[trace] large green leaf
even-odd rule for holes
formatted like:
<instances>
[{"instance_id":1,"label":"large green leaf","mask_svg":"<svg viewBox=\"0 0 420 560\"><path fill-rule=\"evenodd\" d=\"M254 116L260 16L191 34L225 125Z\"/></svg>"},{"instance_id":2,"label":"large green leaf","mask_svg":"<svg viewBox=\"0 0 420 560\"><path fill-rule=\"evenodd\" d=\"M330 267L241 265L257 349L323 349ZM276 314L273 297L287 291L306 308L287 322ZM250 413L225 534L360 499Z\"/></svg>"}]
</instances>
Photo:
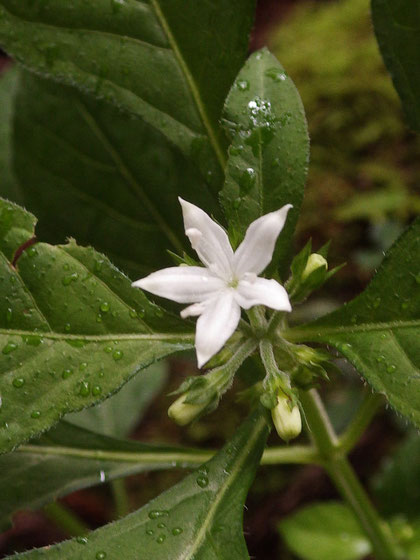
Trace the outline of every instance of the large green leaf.
<instances>
[{"instance_id":1,"label":"large green leaf","mask_svg":"<svg viewBox=\"0 0 420 560\"><path fill-rule=\"evenodd\" d=\"M302 201L309 157L309 139L303 107L298 93L292 81L278 61L268 50L264 49L252 55L240 72L227 98L224 111L224 122L232 142L229 152L226 181L221 194L222 203L229 221L231 235L235 246L242 237L249 223L262 215L275 210L288 203L294 204L288 216L287 224L279 239L272 267L279 261L283 261L283 270L290 255L291 239Z\"/></svg>"},{"instance_id":2,"label":"large green leaf","mask_svg":"<svg viewBox=\"0 0 420 560\"><path fill-rule=\"evenodd\" d=\"M311 505L299 511L281 522L279 528L282 536L293 553L304 560L358 560L366 557L371 552L371 547L359 524L351 510L341 503L330 502Z\"/></svg>"},{"instance_id":3,"label":"large green leaf","mask_svg":"<svg viewBox=\"0 0 420 560\"><path fill-rule=\"evenodd\" d=\"M186 155L192 157L204 173L210 172L215 184L219 182L225 159L225 143L217 123L228 90L246 55L249 31L252 24L255 0L214 0L210 2L197 2L193 0L98 0L91 4L83 0L52 0L42 3L29 0L1 0L0 5L0 39L6 50L31 69L62 82L79 88L99 98L103 98L157 128Z\"/></svg>"},{"instance_id":4,"label":"large green leaf","mask_svg":"<svg viewBox=\"0 0 420 560\"><path fill-rule=\"evenodd\" d=\"M375 31L382 55L401 99L409 123L414 130L420 133L420 75L418 70L420 62L420 5L417 0L372 0L372 15Z\"/></svg>"},{"instance_id":5,"label":"large green leaf","mask_svg":"<svg viewBox=\"0 0 420 560\"><path fill-rule=\"evenodd\" d=\"M258 409L242 426L233 438L214 458L178 484L135 513L117 522L91 533L84 544L74 540L46 549L15 556L16 560L20 558L44 558L66 560L96 558L136 560L140 557L145 559L176 560L244 560L249 558L242 532L242 518L245 499L263 450L268 432L268 427L263 413Z\"/></svg>"},{"instance_id":6,"label":"large green leaf","mask_svg":"<svg viewBox=\"0 0 420 560\"><path fill-rule=\"evenodd\" d=\"M13 176L12 168L11 151L12 140L11 136L12 126L12 109L17 80L17 73L16 68L11 68L1 73L0 82L0 167L1 171L0 182L0 196L19 202L21 198L17 188L16 182Z\"/></svg>"},{"instance_id":7,"label":"large green leaf","mask_svg":"<svg viewBox=\"0 0 420 560\"><path fill-rule=\"evenodd\" d=\"M16 452L0 455L0 530L7 527L13 514L22 509L36 509L58 498L77 490L106 482L113 479L151 470L175 468L191 468L203 461L207 454L180 448L147 445L132 441L126 441L104 436L62 422L46 434L31 444L22 446Z\"/></svg>"},{"instance_id":8,"label":"large green leaf","mask_svg":"<svg viewBox=\"0 0 420 560\"><path fill-rule=\"evenodd\" d=\"M0 392L2 399L0 437L0 452L9 451L20 443L52 426L63 414L84 408L102 400L114 392L127 380L146 366L171 353L191 347L192 335L186 333L188 326L159 307L150 303L141 291L131 288L130 281L103 256L92 249L79 247L74 241L62 246L55 246L39 243L23 251L15 266L10 264L16 250L33 235L34 217L11 203L0 201L0 349Z\"/></svg>"},{"instance_id":9,"label":"large green leaf","mask_svg":"<svg viewBox=\"0 0 420 560\"><path fill-rule=\"evenodd\" d=\"M366 290L352 301L336 311L314 322L291 330L284 334L291 340L322 342L334 346L351 362L376 391L383 393L394 408L420 427L420 219L417 219L391 248L374 278Z\"/></svg>"},{"instance_id":10,"label":"large green leaf","mask_svg":"<svg viewBox=\"0 0 420 560\"><path fill-rule=\"evenodd\" d=\"M140 120L131 118L106 103L90 98L74 89L23 73L15 105L14 146L14 168L25 197L25 204L40 218L39 237L54 243L63 241L69 236L75 237L80 244L91 244L108 255L122 269L138 277L171 263L166 250L170 249L179 253L186 247L181 212L177 198L178 194L217 215L216 200L192 164L179 154L162 135Z\"/></svg>"},{"instance_id":11,"label":"large green leaf","mask_svg":"<svg viewBox=\"0 0 420 560\"><path fill-rule=\"evenodd\" d=\"M120 391L96 406L85 409L79 412L67 415L66 421L89 430L109 436L122 437L127 437L139 422L151 402L161 390L168 376L167 364L163 360L147 368L142 374L131 379Z\"/></svg>"}]
</instances>

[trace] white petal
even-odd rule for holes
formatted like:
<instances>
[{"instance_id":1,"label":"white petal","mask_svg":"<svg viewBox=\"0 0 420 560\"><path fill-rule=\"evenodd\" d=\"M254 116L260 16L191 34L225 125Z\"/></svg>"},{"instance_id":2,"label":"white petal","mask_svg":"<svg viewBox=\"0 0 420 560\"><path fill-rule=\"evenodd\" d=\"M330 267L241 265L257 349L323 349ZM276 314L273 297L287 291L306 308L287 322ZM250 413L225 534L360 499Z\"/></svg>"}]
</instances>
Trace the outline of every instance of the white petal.
<instances>
[{"instance_id":1,"label":"white petal","mask_svg":"<svg viewBox=\"0 0 420 560\"><path fill-rule=\"evenodd\" d=\"M291 312L291 306L287 292L284 287L276 281L272 279L257 278L253 283L245 280L240 281L235 291L235 298L238 304L244 309L248 309L256 305L263 305L273 309Z\"/></svg>"},{"instance_id":2,"label":"white petal","mask_svg":"<svg viewBox=\"0 0 420 560\"><path fill-rule=\"evenodd\" d=\"M217 292L225 287L225 283L219 278L215 276L204 267L184 266L179 266L165 269L155 272L144 278L133 282L132 286L137 287L150 292L155 295L170 299L179 303L191 303L200 302L214 296Z\"/></svg>"},{"instance_id":3,"label":"white petal","mask_svg":"<svg viewBox=\"0 0 420 560\"><path fill-rule=\"evenodd\" d=\"M202 302L198 303L195 303L189 306L180 312L181 317L185 319L185 318L190 317L199 316L205 311L206 307L206 302Z\"/></svg>"},{"instance_id":4,"label":"white petal","mask_svg":"<svg viewBox=\"0 0 420 560\"><path fill-rule=\"evenodd\" d=\"M288 212L292 205L288 204L277 211L265 215L252 222L248 228L244 239L236 251L234 257L234 266L236 275L239 279L247 272L253 272L258 275L262 272L271 261L277 238L284 226Z\"/></svg>"},{"instance_id":5,"label":"white petal","mask_svg":"<svg viewBox=\"0 0 420 560\"><path fill-rule=\"evenodd\" d=\"M223 228L215 222L200 208L180 198L178 198L182 207L185 231L191 242L193 248L197 253L201 261L207 266L224 278L229 279L231 275L231 265L233 257L233 252L227 235Z\"/></svg>"},{"instance_id":6,"label":"white petal","mask_svg":"<svg viewBox=\"0 0 420 560\"><path fill-rule=\"evenodd\" d=\"M234 332L239 322L241 313L239 305L236 302L232 290L226 290L216 297L206 302L206 308L199 318L197 322L195 343L197 356L198 365L200 368L212 357L219 351Z\"/></svg>"}]
</instances>

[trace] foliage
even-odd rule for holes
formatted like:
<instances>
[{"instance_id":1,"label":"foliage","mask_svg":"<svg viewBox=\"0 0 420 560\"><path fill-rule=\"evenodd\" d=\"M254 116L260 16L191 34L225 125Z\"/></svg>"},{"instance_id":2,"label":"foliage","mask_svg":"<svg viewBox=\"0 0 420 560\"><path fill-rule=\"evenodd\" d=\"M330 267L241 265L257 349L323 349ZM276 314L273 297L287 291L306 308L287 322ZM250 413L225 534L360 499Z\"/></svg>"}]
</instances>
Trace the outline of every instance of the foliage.
<instances>
[{"instance_id":1,"label":"foliage","mask_svg":"<svg viewBox=\"0 0 420 560\"><path fill-rule=\"evenodd\" d=\"M37 508L72 491L141 472L180 467L198 469L130 515L123 511L124 485L113 483L114 499L122 518L88 534L47 548L18 554L15 558L153 558L172 560L249 559L242 528L245 500L259 464L312 463L324 467L345 503L314 504L283 521L280 528L291 550L302 558L358 558L370 552L379 560L418 558L419 519L408 499L406 509L396 508L394 486L407 454L416 452L415 444L397 453L394 465L376 489L388 520L380 517L347 458L384 399L402 415L419 427L420 222L417 218L392 247L367 289L351 302L311 323L288 327L289 302L301 302L338 270L327 263L328 243L313 254L310 241L290 264L292 240L303 196L309 152L306 122L301 100L288 72L303 69L291 54L284 68L266 48L245 58L255 5L253 0L160 0L64 1L0 0L0 42L27 70L11 71L0 84L4 121L0 134L0 148L5 171L0 187L3 194L16 199L21 193L31 212L3 197L0 201L0 461L1 525L6 525L18 510ZM340 46L340 32L350 39L366 3L348 0L331 8L334 19L317 18L322 42L304 40L305 65L325 87L325 102L307 80L302 88L313 116L315 171L328 161L333 173L352 178L354 157L368 152L382 158L401 137L408 177L419 165L411 159L416 148L395 116L396 99L373 54L372 38L350 52L331 48L331 41ZM155 303L136 287L167 281L172 274L170 291L157 288L150 292L190 305L188 315L206 319L202 347L213 348L226 324L239 327L219 353L209 352L206 375L190 375L181 385L168 414L182 425L216 409L240 370L243 390L239 397L252 411L219 452L123 440L161 386L165 368L155 362L194 347L193 322L180 319L161 299ZM384 0L373 0L375 28L405 109L415 128L418 113L417 82L418 53L411 32L420 26L420 13L401 0L389 11L378 14ZM330 352L304 342L333 347L352 364L376 394L368 394L342 435L336 434L315 387L337 370ZM369 219L381 219L397 201L399 214L407 218L419 200L401 187L395 172L384 174L374 159L369 168L363 161L356 173L369 169L368 182L384 181ZM278 435L286 441L306 432L301 445L265 447L272 417ZM183 203L185 233L206 268L205 275L188 252L180 216L175 211L178 195L189 200ZM363 197L340 208L341 219L360 217ZM378 81L355 83L352 70L359 64ZM235 249L245 235L245 244L234 255L227 236L217 222L225 225ZM268 300L273 286L282 293L282 306ZM171 259L186 268L156 271ZM386 118L380 123L370 117L372 104ZM153 271L152 276L132 284L127 274L143 275ZM330 111L330 99L338 98L345 111ZM408 530L394 513L410 516ZM403 83L395 65L404 66L407 80ZM407 480L415 480L416 468L406 468ZM314 29L311 7L303 19ZM290 24L289 45L299 46ZM221 310L222 292L231 303ZM277 242L287 211L294 206ZM33 211L42 219L38 232ZM413 18L411 26L395 25Z\"/></svg>"}]
</instances>

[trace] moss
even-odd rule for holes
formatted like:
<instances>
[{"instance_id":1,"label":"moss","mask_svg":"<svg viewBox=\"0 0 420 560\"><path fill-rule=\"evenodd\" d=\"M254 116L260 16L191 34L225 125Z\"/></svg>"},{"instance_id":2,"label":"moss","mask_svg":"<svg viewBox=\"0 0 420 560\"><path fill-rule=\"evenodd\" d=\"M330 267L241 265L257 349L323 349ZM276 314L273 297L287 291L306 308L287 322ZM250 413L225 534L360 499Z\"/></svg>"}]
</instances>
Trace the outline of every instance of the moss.
<instances>
[{"instance_id":1,"label":"moss","mask_svg":"<svg viewBox=\"0 0 420 560\"><path fill-rule=\"evenodd\" d=\"M311 234L321 242L330 237L334 237L337 254L348 254L356 244L363 244L364 227L344 225L343 221L360 220L364 223L374 223L391 218L403 222L419 209L420 199L414 190L420 170L420 142L407 128L403 118L400 102L379 54L370 19L369 0L342 0L336 2L299 4L271 37L270 46L296 83L302 97L307 114L311 138L311 165L307 191L300 226L302 237ZM347 236L339 236L345 230Z\"/></svg>"}]
</instances>

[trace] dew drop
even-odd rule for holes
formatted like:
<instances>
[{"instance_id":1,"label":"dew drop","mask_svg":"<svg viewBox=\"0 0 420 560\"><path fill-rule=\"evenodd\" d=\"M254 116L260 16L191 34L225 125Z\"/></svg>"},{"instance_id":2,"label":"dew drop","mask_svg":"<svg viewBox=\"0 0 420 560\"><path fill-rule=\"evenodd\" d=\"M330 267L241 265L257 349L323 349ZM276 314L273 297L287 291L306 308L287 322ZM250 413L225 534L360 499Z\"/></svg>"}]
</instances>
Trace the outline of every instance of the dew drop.
<instances>
[{"instance_id":1,"label":"dew drop","mask_svg":"<svg viewBox=\"0 0 420 560\"><path fill-rule=\"evenodd\" d=\"M141 319L145 317L146 313L144 309L140 309L142 310L139 310L138 315Z\"/></svg>"},{"instance_id":2,"label":"dew drop","mask_svg":"<svg viewBox=\"0 0 420 560\"><path fill-rule=\"evenodd\" d=\"M238 80L236 83L237 89L240 91L248 91L250 87L250 84L248 80Z\"/></svg>"},{"instance_id":3,"label":"dew drop","mask_svg":"<svg viewBox=\"0 0 420 560\"><path fill-rule=\"evenodd\" d=\"M68 368L66 369L64 369L62 375L62 379L66 379L70 377L73 373L73 370Z\"/></svg>"},{"instance_id":4,"label":"dew drop","mask_svg":"<svg viewBox=\"0 0 420 560\"><path fill-rule=\"evenodd\" d=\"M157 524L157 527L161 529L165 528L166 526L166 524L162 522L161 522Z\"/></svg>"},{"instance_id":5,"label":"dew drop","mask_svg":"<svg viewBox=\"0 0 420 560\"><path fill-rule=\"evenodd\" d=\"M102 321L102 317L101 313L98 313L96 318L96 322L99 323L103 322Z\"/></svg>"},{"instance_id":6,"label":"dew drop","mask_svg":"<svg viewBox=\"0 0 420 560\"><path fill-rule=\"evenodd\" d=\"M137 311L134 309L130 309L129 313L130 317L134 319L137 318Z\"/></svg>"},{"instance_id":7,"label":"dew drop","mask_svg":"<svg viewBox=\"0 0 420 560\"><path fill-rule=\"evenodd\" d=\"M2 352L2 353L6 355L9 354L15 350L19 346L15 343L9 342L3 347Z\"/></svg>"},{"instance_id":8,"label":"dew drop","mask_svg":"<svg viewBox=\"0 0 420 560\"><path fill-rule=\"evenodd\" d=\"M71 328L71 327L70 323L66 323L64 327L64 331L66 332L70 332Z\"/></svg>"},{"instance_id":9,"label":"dew drop","mask_svg":"<svg viewBox=\"0 0 420 560\"><path fill-rule=\"evenodd\" d=\"M180 535L183 531L184 530L180 527L176 527L172 530L172 534L175 536L176 536Z\"/></svg>"},{"instance_id":10,"label":"dew drop","mask_svg":"<svg viewBox=\"0 0 420 560\"><path fill-rule=\"evenodd\" d=\"M79 544L86 545L88 543L88 539L87 538L82 536L78 536L76 539L77 543Z\"/></svg>"},{"instance_id":11,"label":"dew drop","mask_svg":"<svg viewBox=\"0 0 420 560\"><path fill-rule=\"evenodd\" d=\"M105 302L102 302L100 306L100 310L105 313L107 313L110 309L110 304L108 302L104 301Z\"/></svg>"},{"instance_id":12,"label":"dew drop","mask_svg":"<svg viewBox=\"0 0 420 560\"><path fill-rule=\"evenodd\" d=\"M32 419L36 419L40 418L41 414L42 413L38 410L31 412L31 417Z\"/></svg>"},{"instance_id":13,"label":"dew drop","mask_svg":"<svg viewBox=\"0 0 420 560\"><path fill-rule=\"evenodd\" d=\"M23 378L19 377L20 378L15 378L12 383L15 388L21 388L25 384L25 380Z\"/></svg>"},{"instance_id":14,"label":"dew drop","mask_svg":"<svg viewBox=\"0 0 420 560\"><path fill-rule=\"evenodd\" d=\"M256 182L256 171L251 167L250 167L243 171L239 179L239 185L242 193L246 193L250 191L255 184Z\"/></svg>"},{"instance_id":15,"label":"dew drop","mask_svg":"<svg viewBox=\"0 0 420 560\"><path fill-rule=\"evenodd\" d=\"M389 365L386 370L388 372L386 373L391 373L395 372L396 368L396 366L394 365Z\"/></svg>"},{"instance_id":16,"label":"dew drop","mask_svg":"<svg viewBox=\"0 0 420 560\"><path fill-rule=\"evenodd\" d=\"M105 560L105 559L107 556L106 552L102 551L101 551L97 553L95 558L97 559L95 560Z\"/></svg>"},{"instance_id":17,"label":"dew drop","mask_svg":"<svg viewBox=\"0 0 420 560\"><path fill-rule=\"evenodd\" d=\"M164 510L151 510L148 515L150 519L157 519L168 515L168 511Z\"/></svg>"},{"instance_id":18,"label":"dew drop","mask_svg":"<svg viewBox=\"0 0 420 560\"><path fill-rule=\"evenodd\" d=\"M97 396L101 394L102 392L102 387L98 385L94 385L92 389L92 394L93 396Z\"/></svg>"},{"instance_id":19,"label":"dew drop","mask_svg":"<svg viewBox=\"0 0 420 560\"><path fill-rule=\"evenodd\" d=\"M105 352L107 353L111 353L112 351L112 347L110 346L106 346L104 349Z\"/></svg>"},{"instance_id":20,"label":"dew drop","mask_svg":"<svg viewBox=\"0 0 420 560\"><path fill-rule=\"evenodd\" d=\"M8 308L6 312L6 322L9 323L11 322L13 314L12 308Z\"/></svg>"},{"instance_id":21,"label":"dew drop","mask_svg":"<svg viewBox=\"0 0 420 560\"><path fill-rule=\"evenodd\" d=\"M151 536L155 533L154 532L152 529L148 529L147 531L146 529L146 534L150 536Z\"/></svg>"},{"instance_id":22,"label":"dew drop","mask_svg":"<svg viewBox=\"0 0 420 560\"><path fill-rule=\"evenodd\" d=\"M163 309L159 308L158 307L155 311L155 315L160 318L164 316L164 312Z\"/></svg>"},{"instance_id":23,"label":"dew drop","mask_svg":"<svg viewBox=\"0 0 420 560\"><path fill-rule=\"evenodd\" d=\"M33 257L37 255L37 252L35 248L33 247L32 247L27 250L27 253L29 257Z\"/></svg>"},{"instance_id":24,"label":"dew drop","mask_svg":"<svg viewBox=\"0 0 420 560\"><path fill-rule=\"evenodd\" d=\"M96 260L94 266L94 272L97 273L101 271L103 266L104 261L102 260Z\"/></svg>"},{"instance_id":25,"label":"dew drop","mask_svg":"<svg viewBox=\"0 0 420 560\"><path fill-rule=\"evenodd\" d=\"M62 284L65 286L69 286L70 284L78 279L78 274L79 273L75 272L73 274L67 275L62 278Z\"/></svg>"},{"instance_id":26,"label":"dew drop","mask_svg":"<svg viewBox=\"0 0 420 560\"><path fill-rule=\"evenodd\" d=\"M90 383L85 381L80 382L79 395L85 397L89 396L90 392Z\"/></svg>"},{"instance_id":27,"label":"dew drop","mask_svg":"<svg viewBox=\"0 0 420 560\"><path fill-rule=\"evenodd\" d=\"M114 360L117 361L122 359L123 357L123 352L120 350L115 350L112 355Z\"/></svg>"},{"instance_id":28,"label":"dew drop","mask_svg":"<svg viewBox=\"0 0 420 560\"><path fill-rule=\"evenodd\" d=\"M207 476L203 475L197 477L196 482L201 488L204 488L208 486L209 482L209 480Z\"/></svg>"},{"instance_id":29,"label":"dew drop","mask_svg":"<svg viewBox=\"0 0 420 560\"><path fill-rule=\"evenodd\" d=\"M80 362L79 369L81 371L85 371L87 369L88 365L88 363L86 362L82 362L81 364Z\"/></svg>"},{"instance_id":30,"label":"dew drop","mask_svg":"<svg viewBox=\"0 0 420 560\"><path fill-rule=\"evenodd\" d=\"M287 78L287 74L283 71L282 71L277 68L270 68L266 70L265 75L266 76L272 79L276 82L281 82L286 80Z\"/></svg>"},{"instance_id":31,"label":"dew drop","mask_svg":"<svg viewBox=\"0 0 420 560\"><path fill-rule=\"evenodd\" d=\"M158 544L162 544L165 540L166 539L166 535L162 534L156 539L156 541Z\"/></svg>"}]
</instances>

